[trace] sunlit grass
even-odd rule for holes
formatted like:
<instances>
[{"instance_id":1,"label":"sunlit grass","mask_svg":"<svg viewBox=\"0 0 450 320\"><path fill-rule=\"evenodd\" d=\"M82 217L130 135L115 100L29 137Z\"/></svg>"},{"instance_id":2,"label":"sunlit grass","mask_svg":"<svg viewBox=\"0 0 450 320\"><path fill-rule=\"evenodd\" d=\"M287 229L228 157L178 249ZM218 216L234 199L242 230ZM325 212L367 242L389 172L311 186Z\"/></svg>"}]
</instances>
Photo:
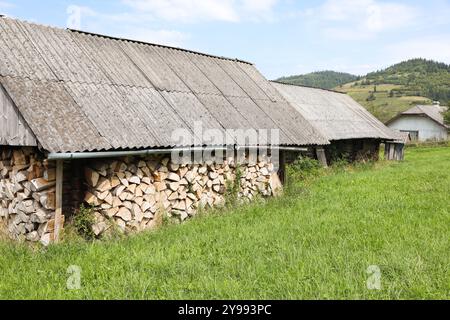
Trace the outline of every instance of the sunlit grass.
<instances>
[{"instance_id":1,"label":"sunlit grass","mask_svg":"<svg viewBox=\"0 0 450 320\"><path fill-rule=\"evenodd\" d=\"M381 163L375 166L366 165L325 174L306 186L299 184L296 192L269 201L235 209L231 211L203 216L186 224L166 227L157 232L144 234L121 240L94 243L70 242L44 249L33 249L24 245L0 244L0 298L5 299L109 299L367 299L450 299L450 148L408 148L405 163ZM66 283L68 278L67 269L71 264L81 267L81 290L67 290ZM365 272L370 265L380 266L381 274L381 290L367 290L366 282L370 275Z\"/></svg>"}]
</instances>

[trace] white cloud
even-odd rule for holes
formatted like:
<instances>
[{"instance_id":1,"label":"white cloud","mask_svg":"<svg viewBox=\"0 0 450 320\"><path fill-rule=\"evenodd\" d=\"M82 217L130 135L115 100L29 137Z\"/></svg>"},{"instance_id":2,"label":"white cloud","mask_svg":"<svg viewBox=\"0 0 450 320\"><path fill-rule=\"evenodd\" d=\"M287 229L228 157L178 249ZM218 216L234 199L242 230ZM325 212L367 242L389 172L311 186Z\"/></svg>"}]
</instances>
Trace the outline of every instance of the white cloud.
<instances>
[{"instance_id":1,"label":"white cloud","mask_svg":"<svg viewBox=\"0 0 450 320\"><path fill-rule=\"evenodd\" d=\"M0 9L2 9L11 8L15 6L11 3L4 1L0 1Z\"/></svg>"},{"instance_id":2,"label":"white cloud","mask_svg":"<svg viewBox=\"0 0 450 320\"><path fill-rule=\"evenodd\" d=\"M222 21L225 22L238 22L242 20L253 20L270 19L274 8L279 0L122 0L122 2L130 6L138 12L150 14L156 18L169 21L186 22Z\"/></svg>"},{"instance_id":3,"label":"white cloud","mask_svg":"<svg viewBox=\"0 0 450 320\"><path fill-rule=\"evenodd\" d=\"M70 28L73 19L73 15L77 16L79 13L79 21L74 20L80 25L74 29L87 30L91 32L128 39L160 44L165 45L182 47L190 37L189 34L175 30L156 28L152 25L154 21L152 16L144 13L138 13L126 12L118 14L100 13L88 7L68 6L68 24Z\"/></svg>"},{"instance_id":4,"label":"white cloud","mask_svg":"<svg viewBox=\"0 0 450 320\"><path fill-rule=\"evenodd\" d=\"M0 1L0 14L4 14L10 16L8 12L9 12L9 9L11 9L15 7L16 6L12 3L4 1Z\"/></svg>"},{"instance_id":5,"label":"white cloud","mask_svg":"<svg viewBox=\"0 0 450 320\"><path fill-rule=\"evenodd\" d=\"M382 2L378 0L327 0L322 6L315 8L311 8L303 12L302 16L316 21L322 28L325 34L334 39L349 40L356 40L369 39L382 32L393 30L412 26L419 15L419 11L414 7L394 2Z\"/></svg>"},{"instance_id":6,"label":"white cloud","mask_svg":"<svg viewBox=\"0 0 450 320\"><path fill-rule=\"evenodd\" d=\"M423 58L430 59L450 64L450 34L445 35L435 35L435 36L404 41L391 45L386 48L386 53L390 60L398 62L399 61L411 58Z\"/></svg>"},{"instance_id":7,"label":"white cloud","mask_svg":"<svg viewBox=\"0 0 450 320\"><path fill-rule=\"evenodd\" d=\"M178 47L182 46L190 37L189 35L178 31L170 30L151 30L144 28L127 28L123 31L119 31L118 33L114 34L119 37L134 40L142 41L152 43L161 44Z\"/></svg>"},{"instance_id":8,"label":"white cloud","mask_svg":"<svg viewBox=\"0 0 450 320\"><path fill-rule=\"evenodd\" d=\"M251 17L253 14L254 20L264 19L262 20L271 20L274 18L274 14L273 10L277 4L279 0L243 0L243 11L249 13Z\"/></svg>"}]
</instances>

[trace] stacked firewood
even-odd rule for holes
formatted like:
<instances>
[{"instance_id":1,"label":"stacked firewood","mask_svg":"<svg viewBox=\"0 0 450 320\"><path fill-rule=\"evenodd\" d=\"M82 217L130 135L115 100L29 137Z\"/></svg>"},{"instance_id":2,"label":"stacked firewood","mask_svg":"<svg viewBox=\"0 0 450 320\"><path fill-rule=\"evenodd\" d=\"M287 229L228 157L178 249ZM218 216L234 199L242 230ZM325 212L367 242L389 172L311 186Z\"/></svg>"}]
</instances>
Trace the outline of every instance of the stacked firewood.
<instances>
[{"instance_id":1,"label":"stacked firewood","mask_svg":"<svg viewBox=\"0 0 450 320\"><path fill-rule=\"evenodd\" d=\"M179 221L183 221L195 215L199 208L221 206L225 204L227 187L233 183L239 183L238 192L240 198L250 200L259 194L269 197L272 193L271 178L274 166L266 159L262 159L253 165L235 167L233 158L216 165L212 160L201 165L196 164L182 165L175 164L168 158L135 158L129 157L119 159L90 162L85 169L85 179L87 187L85 202L94 207L96 214L96 223L93 230L97 236L101 235L114 224L124 231L139 231L156 227L157 221L156 216L161 213Z\"/></svg>"},{"instance_id":2,"label":"stacked firewood","mask_svg":"<svg viewBox=\"0 0 450 320\"><path fill-rule=\"evenodd\" d=\"M40 241L45 244L50 243L53 237L54 225L55 197L55 167L53 163L43 160L33 148L14 148L4 147L0 149L0 219L7 221L9 235L14 239L21 240L26 240L34 242Z\"/></svg>"}]
</instances>

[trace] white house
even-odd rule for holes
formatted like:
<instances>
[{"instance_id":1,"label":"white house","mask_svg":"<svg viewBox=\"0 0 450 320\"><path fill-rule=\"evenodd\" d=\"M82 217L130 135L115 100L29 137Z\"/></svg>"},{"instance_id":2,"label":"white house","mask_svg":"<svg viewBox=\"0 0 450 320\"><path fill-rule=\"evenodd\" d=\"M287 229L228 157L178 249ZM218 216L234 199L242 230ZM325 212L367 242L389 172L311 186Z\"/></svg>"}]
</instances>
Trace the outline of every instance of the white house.
<instances>
[{"instance_id":1,"label":"white house","mask_svg":"<svg viewBox=\"0 0 450 320\"><path fill-rule=\"evenodd\" d=\"M391 119L387 124L388 127L396 131L409 133L410 137L412 141L431 141L433 140L440 141L448 139L450 127L444 123L443 112L448 108L437 105L419 105L404 112Z\"/></svg>"}]
</instances>

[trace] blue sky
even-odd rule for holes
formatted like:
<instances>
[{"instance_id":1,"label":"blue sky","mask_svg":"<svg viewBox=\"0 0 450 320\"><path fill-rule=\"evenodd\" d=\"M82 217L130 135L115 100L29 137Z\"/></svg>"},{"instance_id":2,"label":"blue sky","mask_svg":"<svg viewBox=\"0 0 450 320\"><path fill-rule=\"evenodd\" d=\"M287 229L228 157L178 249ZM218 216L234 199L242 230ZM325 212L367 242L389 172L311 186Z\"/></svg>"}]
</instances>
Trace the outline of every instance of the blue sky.
<instances>
[{"instance_id":1,"label":"blue sky","mask_svg":"<svg viewBox=\"0 0 450 320\"><path fill-rule=\"evenodd\" d=\"M95 1L79 0L0 0L0 12L9 16L59 27L69 26L93 32L176 46L229 57L244 59L252 62L270 79L285 75L297 74L321 70L333 70L364 74L412 57L422 57L450 63L450 0L405 1L401 0L325 0L321 1L269 0L99 0Z\"/></svg>"}]
</instances>

